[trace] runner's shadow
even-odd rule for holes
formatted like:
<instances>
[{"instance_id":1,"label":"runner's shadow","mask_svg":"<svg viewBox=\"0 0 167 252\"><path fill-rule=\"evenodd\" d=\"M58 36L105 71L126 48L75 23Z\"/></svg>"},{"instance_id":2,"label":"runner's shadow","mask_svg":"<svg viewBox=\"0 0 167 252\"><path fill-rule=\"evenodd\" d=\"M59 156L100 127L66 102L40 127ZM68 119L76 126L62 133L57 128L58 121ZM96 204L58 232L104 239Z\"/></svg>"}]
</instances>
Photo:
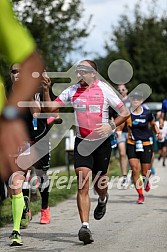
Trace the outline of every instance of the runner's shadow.
<instances>
[{"instance_id":1,"label":"runner's shadow","mask_svg":"<svg viewBox=\"0 0 167 252\"><path fill-rule=\"evenodd\" d=\"M165 199L165 203L167 199L167 196L165 195L159 196L161 195L157 195L149 194L148 192L148 197L151 198L161 199Z\"/></svg>"},{"instance_id":2,"label":"runner's shadow","mask_svg":"<svg viewBox=\"0 0 167 252\"><path fill-rule=\"evenodd\" d=\"M133 201L135 200L131 198L134 197L136 198L136 196L132 195L116 195L112 196L111 194L111 200L109 196L108 204L107 202L108 206L109 204L120 203L125 203L127 204L135 202ZM98 198L97 199L93 198L91 198L91 202L96 202L97 204ZM115 199L116 198L118 199Z\"/></svg>"},{"instance_id":3,"label":"runner's shadow","mask_svg":"<svg viewBox=\"0 0 167 252\"><path fill-rule=\"evenodd\" d=\"M31 237L36 238L42 240L43 243L46 240L52 242L58 242L73 244L73 246L87 246L82 243L84 242L78 241L78 236L77 234L61 233L39 233L41 234L35 233L23 233L23 235L27 237ZM77 241L75 241L71 239L75 239ZM92 244L88 244L86 245L90 245ZM48 251L50 252L50 250ZM70 239L67 239L68 238Z\"/></svg>"},{"instance_id":4,"label":"runner's shadow","mask_svg":"<svg viewBox=\"0 0 167 252\"><path fill-rule=\"evenodd\" d=\"M32 233L24 232L23 230L22 234L26 237L30 237L42 240L43 241L47 240L50 241L64 242L71 243L78 243L74 241L69 238L77 238L79 237L75 234L65 233L38 233L30 232Z\"/></svg>"},{"instance_id":5,"label":"runner's shadow","mask_svg":"<svg viewBox=\"0 0 167 252\"><path fill-rule=\"evenodd\" d=\"M37 232L39 231L35 232L37 233L31 232L32 233L26 232L25 233L23 229L22 233L23 241L27 237L35 239L37 239L37 242L41 242L42 240L43 244L45 241L54 242L67 243L74 244L78 244L79 242L77 241L78 237L77 234L63 233L47 233ZM1 238L6 237L10 237L8 236L12 233L7 233L3 234L5 235L1 234Z\"/></svg>"}]
</instances>

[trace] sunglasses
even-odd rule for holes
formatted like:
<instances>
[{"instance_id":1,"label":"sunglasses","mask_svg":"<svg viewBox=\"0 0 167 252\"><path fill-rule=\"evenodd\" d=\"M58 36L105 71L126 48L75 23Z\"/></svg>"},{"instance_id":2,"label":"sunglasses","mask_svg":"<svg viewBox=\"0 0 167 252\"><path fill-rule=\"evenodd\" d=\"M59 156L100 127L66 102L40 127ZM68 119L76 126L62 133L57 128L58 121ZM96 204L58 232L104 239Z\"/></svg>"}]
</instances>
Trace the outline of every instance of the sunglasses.
<instances>
[{"instance_id":1,"label":"sunglasses","mask_svg":"<svg viewBox=\"0 0 167 252\"><path fill-rule=\"evenodd\" d=\"M125 88L116 89L119 91L117 92L123 92L127 90Z\"/></svg>"},{"instance_id":2,"label":"sunglasses","mask_svg":"<svg viewBox=\"0 0 167 252\"><path fill-rule=\"evenodd\" d=\"M19 73L19 70L15 69L11 69L13 70L9 71L13 74L15 74Z\"/></svg>"},{"instance_id":3,"label":"sunglasses","mask_svg":"<svg viewBox=\"0 0 167 252\"><path fill-rule=\"evenodd\" d=\"M133 100L139 100L137 101L142 100L142 97L140 96L135 96L130 98Z\"/></svg>"},{"instance_id":4,"label":"sunglasses","mask_svg":"<svg viewBox=\"0 0 167 252\"><path fill-rule=\"evenodd\" d=\"M81 70L76 70L75 72L76 74L85 75L89 73L91 73L91 71Z\"/></svg>"}]
</instances>

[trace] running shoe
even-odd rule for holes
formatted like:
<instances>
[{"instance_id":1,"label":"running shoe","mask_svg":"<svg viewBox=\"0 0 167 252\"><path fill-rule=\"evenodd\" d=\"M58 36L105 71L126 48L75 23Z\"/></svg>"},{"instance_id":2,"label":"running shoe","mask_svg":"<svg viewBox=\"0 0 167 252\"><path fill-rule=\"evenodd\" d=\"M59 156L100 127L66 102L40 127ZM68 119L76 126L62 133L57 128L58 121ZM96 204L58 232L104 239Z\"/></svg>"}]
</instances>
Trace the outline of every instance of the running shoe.
<instances>
[{"instance_id":1,"label":"running shoe","mask_svg":"<svg viewBox=\"0 0 167 252\"><path fill-rule=\"evenodd\" d=\"M32 221L32 216L31 212L29 208L29 198L26 196L24 196L24 200L25 204L23 211L22 217L20 225L20 228L23 229L27 228L30 221L31 219Z\"/></svg>"},{"instance_id":2,"label":"running shoe","mask_svg":"<svg viewBox=\"0 0 167 252\"><path fill-rule=\"evenodd\" d=\"M93 240L92 235L90 229L86 226L84 224L79 231L78 234L78 236L80 241L83 241L84 245L89 244L95 241Z\"/></svg>"},{"instance_id":3,"label":"running shoe","mask_svg":"<svg viewBox=\"0 0 167 252\"><path fill-rule=\"evenodd\" d=\"M124 189L127 189L128 185L128 183L127 176L123 176L123 179L121 183L121 187Z\"/></svg>"},{"instance_id":4,"label":"running shoe","mask_svg":"<svg viewBox=\"0 0 167 252\"><path fill-rule=\"evenodd\" d=\"M98 198L98 203L94 211L94 218L97 220L99 220L105 215L106 211L106 207L108 200L108 198L109 196L107 192L106 197L106 201L104 203L99 201L99 200Z\"/></svg>"},{"instance_id":5,"label":"running shoe","mask_svg":"<svg viewBox=\"0 0 167 252\"><path fill-rule=\"evenodd\" d=\"M41 209L41 214L40 223L43 224L49 224L50 222L51 217L50 216L50 208L49 207L46 209Z\"/></svg>"},{"instance_id":6,"label":"running shoe","mask_svg":"<svg viewBox=\"0 0 167 252\"><path fill-rule=\"evenodd\" d=\"M21 239L20 233L17 231L13 230L13 231L9 238L11 239L12 243L11 242L10 246L22 246L23 244L22 240Z\"/></svg>"},{"instance_id":7,"label":"running shoe","mask_svg":"<svg viewBox=\"0 0 167 252\"><path fill-rule=\"evenodd\" d=\"M148 180L145 187L145 191L148 192L150 191L151 187L150 182Z\"/></svg>"},{"instance_id":8,"label":"running shoe","mask_svg":"<svg viewBox=\"0 0 167 252\"><path fill-rule=\"evenodd\" d=\"M155 169L152 165L151 170L151 175L155 175L156 173Z\"/></svg>"},{"instance_id":9,"label":"running shoe","mask_svg":"<svg viewBox=\"0 0 167 252\"><path fill-rule=\"evenodd\" d=\"M139 193L139 197L137 201L135 202L138 204L143 204L144 202L144 195L140 194Z\"/></svg>"}]
</instances>

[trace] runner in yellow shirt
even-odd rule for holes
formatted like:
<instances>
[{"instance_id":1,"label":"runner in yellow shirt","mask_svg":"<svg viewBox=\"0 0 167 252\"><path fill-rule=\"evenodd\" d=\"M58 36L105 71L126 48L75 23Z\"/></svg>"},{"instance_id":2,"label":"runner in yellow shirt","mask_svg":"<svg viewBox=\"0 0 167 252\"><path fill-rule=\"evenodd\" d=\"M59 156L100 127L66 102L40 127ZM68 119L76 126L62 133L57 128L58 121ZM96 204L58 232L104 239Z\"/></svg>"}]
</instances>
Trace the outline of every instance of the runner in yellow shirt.
<instances>
[{"instance_id":1,"label":"runner in yellow shirt","mask_svg":"<svg viewBox=\"0 0 167 252\"><path fill-rule=\"evenodd\" d=\"M5 89L3 84L1 80L0 81L0 110L1 112L3 108L6 101L5 93Z\"/></svg>"},{"instance_id":2,"label":"runner in yellow shirt","mask_svg":"<svg viewBox=\"0 0 167 252\"><path fill-rule=\"evenodd\" d=\"M18 146L22 145L23 141L27 136L22 120L19 120L22 112L21 108L18 107L17 104L20 100L27 101L32 97L36 90L42 78L34 78L32 75L33 72L38 72L40 77L43 70L43 65L41 60L36 50L35 42L34 41L28 32L17 20L13 13L12 9L8 0L0 0L0 9L1 13L0 18L0 53L4 54L8 60L10 64L17 62L21 64L20 79L15 92L10 94L6 106L2 109L4 105L5 101L4 94L4 90L0 95L0 112L2 112L2 115L0 119L0 150L1 148L0 157L1 164L0 167L0 175L3 179L7 179L10 174L17 169L10 161L9 154L17 153ZM0 81L0 91L3 90L2 81Z\"/></svg>"},{"instance_id":3,"label":"runner in yellow shirt","mask_svg":"<svg viewBox=\"0 0 167 252\"><path fill-rule=\"evenodd\" d=\"M36 47L34 41L28 32L17 20L12 10L9 0L0 0L0 9L1 13L0 18L0 53L3 53L11 64L15 62L19 63L21 68L20 76L15 92L12 92L9 96L8 101L5 101L5 93L2 80L0 78L0 114L1 112L0 123L0 177L5 180L14 172L18 170L18 167L14 164L13 160L10 156L18 152L18 147L23 145L24 140L28 138L23 121L21 119L22 109L17 105L19 101L26 101L31 100L31 98L36 91L41 81L41 75L43 71L43 64L41 59L36 51ZM12 196L12 209L14 224L13 231L11 237L12 242L10 246L19 246L23 244L20 235L20 222L24 205L23 194L16 190L16 194ZM34 77L34 73L36 73L36 77Z\"/></svg>"}]
</instances>

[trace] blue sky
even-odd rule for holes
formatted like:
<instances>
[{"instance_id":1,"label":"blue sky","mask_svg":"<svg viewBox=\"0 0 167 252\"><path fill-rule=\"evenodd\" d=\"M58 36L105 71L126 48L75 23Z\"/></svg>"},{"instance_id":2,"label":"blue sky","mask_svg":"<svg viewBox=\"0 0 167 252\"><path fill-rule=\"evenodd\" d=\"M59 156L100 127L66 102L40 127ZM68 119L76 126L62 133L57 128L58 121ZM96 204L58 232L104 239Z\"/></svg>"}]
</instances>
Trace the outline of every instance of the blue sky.
<instances>
[{"instance_id":1,"label":"blue sky","mask_svg":"<svg viewBox=\"0 0 167 252\"><path fill-rule=\"evenodd\" d=\"M92 53L92 57L97 53L101 54L99 55L104 55L105 53L104 48L103 50L104 41L108 39L112 33L112 25L116 26L118 23L119 18L121 14L125 13L125 5L127 5L129 9L126 9L126 13L128 13L130 19L133 20L133 13L134 7L137 2L141 2L142 12L147 15L148 11L148 8L152 0L96 0L82 0L83 6L85 10L83 15L82 22L86 22L91 14L93 14L93 18L91 23L94 28L89 37L89 38L85 39L85 47L84 49ZM157 2L159 15L161 15L165 9L167 14L167 0L156 0ZM75 57L77 59L79 55Z\"/></svg>"}]
</instances>

